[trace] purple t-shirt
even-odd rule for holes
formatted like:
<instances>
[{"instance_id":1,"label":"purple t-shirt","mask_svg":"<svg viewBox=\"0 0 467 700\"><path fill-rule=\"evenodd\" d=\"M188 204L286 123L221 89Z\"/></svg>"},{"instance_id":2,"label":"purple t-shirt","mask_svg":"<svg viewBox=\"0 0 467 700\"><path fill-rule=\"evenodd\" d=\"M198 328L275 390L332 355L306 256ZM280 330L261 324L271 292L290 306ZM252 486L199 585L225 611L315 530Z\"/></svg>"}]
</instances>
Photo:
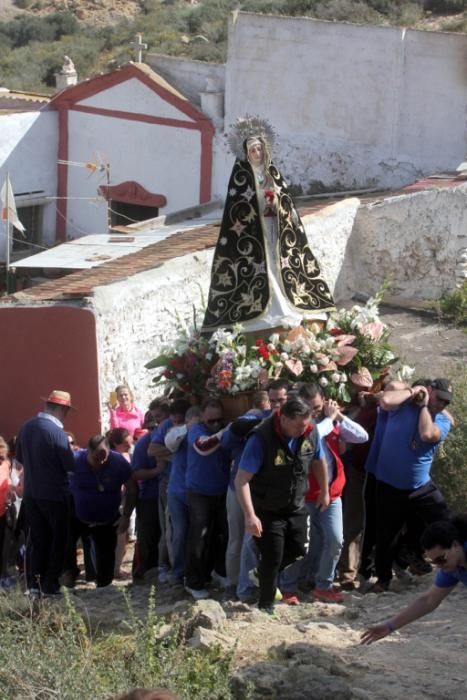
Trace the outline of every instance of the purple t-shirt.
<instances>
[{"instance_id":1,"label":"purple t-shirt","mask_svg":"<svg viewBox=\"0 0 467 700\"><path fill-rule=\"evenodd\" d=\"M117 518L121 499L121 488L130 478L132 474L131 466L123 456L116 452L110 451L107 461L97 470L93 470L87 460L87 450L79 450L75 455L75 470L70 478L70 491L73 498L76 514L79 520L88 523L107 523Z\"/></svg>"}]
</instances>

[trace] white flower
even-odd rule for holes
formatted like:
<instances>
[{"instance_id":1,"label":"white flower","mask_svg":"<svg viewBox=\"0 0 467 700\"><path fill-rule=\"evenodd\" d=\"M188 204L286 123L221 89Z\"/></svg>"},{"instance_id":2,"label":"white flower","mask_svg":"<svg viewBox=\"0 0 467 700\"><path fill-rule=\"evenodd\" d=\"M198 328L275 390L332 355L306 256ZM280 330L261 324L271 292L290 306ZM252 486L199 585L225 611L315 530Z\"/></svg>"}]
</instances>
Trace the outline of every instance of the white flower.
<instances>
[{"instance_id":1,"label":"white flower","mask_svg":"<svg viewBox=\"0 0 467 700\"><path fill-rule=\"evenodd\" d=\"M275 333L271 335L269 339L271 344L274 346L276 346L279 344L280 338L279 334L277 333Z\"/></svg>"},{"instance_id":2,"label":"white flower","mask_svg":"<svg viewBox=\"0 0 467 700\"><path fill-rule=\"evenodd\" d=\"M318 358L318 364L322 366L327 366L325 365L329 364L329 358L325 356L323 357Z\"/></svg>"},{"instance_id":3,"label":"white flower","mask_svg":"<svg viewBox=\"0 0 467 700\"><path fill-rule=\"evenodd\" d=\"M246 345L238 345L237 348L237 352L240 357L246 357L246 352L247 350Z\"/></svg>"},{"instance_id":4,"label":"white flower","mask_svg":"<svg viewBox=\"0 0 467 700\"><path fill-rule=\"evenodd\" d=\"M309 367L310 372L314 374L318 373L318 366L315 364L311 364Z\"/></svg>"},{"instance_id":5,"label":"white flower","mask_svg":"<svg viewBox=\"0 0 467 700\"><path fill-rule=\"evenodd\" d=\"M205 356L206 360L210 361L211 360L213 356L211 352L207 352Z\"/></svg>"},{"instance_id":6,"label":"white flower","mask_svg":"<svg viewBox=\"0 0 467 700\"><path fill-rule=\"evenodd\" d=\"M415 367L411 367L408 365L402 365L402 367L398 370L397 375L399 381L402 381L410 379L413 375L415 371Z\"/></svg>"},{"instance_id":7,"label":"white flower","mask_svg":"<svg viewBox=\"0 0 467 700\"><path fill-rule=\"evenodd\" d=\"M338 372L334 372L331 376L332 381L335 383L339 383L341 378L339 373Z\"/></svg>"},{"instance_id":8,"label":"white flower","mask_svg":"<svg viewBox=\"0 0 467 700\"><path fill-rule=\"evenodd\" d=\"M184 375L181 373L177 373L176 376L177 379L182 379Z\"/></svg>"},{"instance_id":9,"label":"white flower","mask_svg":"<svg viewBox=\"0 0 467 700\"><path fill-rule=\"evenodd\" d=\"M282 352L280 355L280 359L284 361L288 360L289 358L289 356L287 352Z\"/></svg>"},{"instance_id":10,"label":"white flower","mask_svg":"<svg viewBox=\"0 0 467 700\"><path fill-rule=\"evenodd\" d=\"M343 383L347 382L347 376L343 371L340 376L340 382Z\"/></svg>"},{"instance_id":11,"label":"white flower","mask_svg":"<svg viewBox=\"0 0 467 700\"><path fill-rule=\"evenodd\" d=\"M319 383L323 388L325 387L329 384L328 380L326 377L322 377L319 379Z\"/></svg>"}]
</instances>

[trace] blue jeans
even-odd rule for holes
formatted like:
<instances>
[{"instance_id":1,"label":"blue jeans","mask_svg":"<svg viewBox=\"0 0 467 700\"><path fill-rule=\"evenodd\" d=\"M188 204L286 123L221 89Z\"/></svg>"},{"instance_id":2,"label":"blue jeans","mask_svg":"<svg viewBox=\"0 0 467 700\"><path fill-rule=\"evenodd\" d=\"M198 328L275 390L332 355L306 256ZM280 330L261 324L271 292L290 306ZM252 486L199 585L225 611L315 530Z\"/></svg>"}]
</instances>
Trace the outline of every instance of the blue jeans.
<instances>
[{"instance_id":1,"label":"blue jeans","mask_svg":"<svg viewBox=\"0 0 467 700\"><path fill-rule=\"evenodd\" d=\"M185 576L186 558L186 550L189 521L188 506L184 500L175 495L168 494L167 500L172 529L172 555L173 559L172 574L174 578L182 580Z\"/></svg>"},{"instance_id":2,"label":"blue jeans","mask_svg":"<svg viewBox=\"0 0 467 700\"><path fill-rule=\"evenodd\" d=\"M310 545L308 553L304 558L292 564L281 572L279 585L282 592L297 592L299 579L310 583L314 583L318 589L330 589L334 581L336 568L340 557L343 543L343 529L342 506L341 498L336 498L324 511L320 511L314 502L307 502L306 506L310 515Z\"/></svg>"},{"instance_id":3,"label":"blue jeans","mask_svg":"<svg viewBox=\"0 0 467 700\"><path fill-rule=\"evenodd\" d=\"M256 584L250 577L250 571L258 568L258 552L254 538L250 534L245 533L241 549L240 560L240 568L236 592L239 599L245 598L256 592L259 588Z\"/></svg>"},{"instance_id":4,"label":"blue jeans","mask_svg":"<svg viewBox=\"0 0 467 700\"><path fill-rule=\"evenodd\" d=\"M235 491L229 487L227 491L226 503L228 526L229 529L226 556L226 571L230 586L237 586L240 570L240 564L241 552L244 534L244 516L243 511L238 501Z\"/></svg>"}]
</instances>

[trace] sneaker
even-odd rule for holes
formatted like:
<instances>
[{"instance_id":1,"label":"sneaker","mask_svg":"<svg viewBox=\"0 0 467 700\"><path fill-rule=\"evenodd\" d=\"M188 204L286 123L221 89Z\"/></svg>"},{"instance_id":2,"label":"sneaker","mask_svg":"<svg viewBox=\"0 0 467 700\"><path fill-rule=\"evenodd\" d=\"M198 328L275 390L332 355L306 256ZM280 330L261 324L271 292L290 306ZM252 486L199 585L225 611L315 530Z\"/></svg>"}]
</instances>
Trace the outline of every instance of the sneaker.
<instances>
[{"instance_id":1,"label":"sneaker","mask_svg":"<svg viewBox=\"0 0 467 700\"><path fill-rule=\"evenodd\" d=\"M158 582L162 584L164 584L169 583L170 577L169 573L168 571L164 569L160 569L158 575Z\"/></svg>"},{"instance_id":2,"label":"sneaker","mask_svg":"<svg viewBox=\"0 0 467 700\"><path fill-rule=\"evenodd\" d=\"M357 589L357 585L355 581L353 580L346 580L341 582L340 586L342 591L353 591Z\"/></svg>"},{"instance_id":3,"label":"sneaker","mask_svg":"<svg viewBox=\"0 0 467 700\"><path fill-rule=\"evenodd\" d=\"M274 605L267 605L265 606L258 606L259 611L271 616L276 616L275 608Z\"/></svg>"},{"instance_id":4,"label":"sneaker","mask_svg":"<svg viewBox=\"0 0 467 700\"><path fill-rule=\"evenodd\" d=\"M291 592L282 592L282 603L292 606L296 606L300 604L300 602L296 594Z\"/></svg>"},{"instance_id":5,"label":"sneaker","mask_svg":"<svg viewBox=\"0 0 467 700\"><path fill-rule=\"evenodd\" d=\"M211 573L211 578L212 584L216 587L223 589L225 589L229 587L230 583L228 578L222 576L215 571L213 570Z\"/></svg>"},{"instance_id":6,"label":"sneaker","mask_svg":"<svg viewBox=\"0 0 467 700\"><path fill-rule=\"evenodd\" d=\"M205 589L193 589L185 585L185 590L196 600L201 600L209 598L209 592Z\"/></svg>"},{"instance_id":7,"label":"sneaker","mask_svg":"<svg viewBox=\"0 0 467 700\"><path fill-rule=\"evenodd\" d=\"M344 598L343 594L333 589L323 589L315 588L312 594L314 599L322 602L333 603L339 603L343 602Z\"/></svg>"}]
</instances>

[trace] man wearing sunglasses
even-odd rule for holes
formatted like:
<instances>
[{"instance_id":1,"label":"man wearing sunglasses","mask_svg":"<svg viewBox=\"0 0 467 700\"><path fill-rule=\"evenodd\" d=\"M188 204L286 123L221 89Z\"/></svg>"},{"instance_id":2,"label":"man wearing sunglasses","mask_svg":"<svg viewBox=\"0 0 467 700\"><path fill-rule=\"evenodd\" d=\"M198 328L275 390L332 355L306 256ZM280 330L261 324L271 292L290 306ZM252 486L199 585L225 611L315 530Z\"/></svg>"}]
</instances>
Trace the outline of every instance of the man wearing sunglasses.
<instances>
[{"instance_id":1,"label":"man wearing sunglasses","mask_svg":"<svg viewBox=\"0 0 467 700\"><path fill-rule=\"evenodd\" d=\"M369 590L377 593L387 590L392 577L392 566L395 555L395 548L398 536L407 522L417 520L425 526L448 516L447 506L443 497L431 479L430 471L434 455L441 442L447 437L452 424L451 419L444 410L452 398L452 387L448 379L438 378L424 385L420 384L413 386L384 391L379 398L379 410L387 412L384 431L376 447L378 451L376 462L376 510L377 516L376 531L375 570L378 581ZM418 549L419 533L412 537L414 549Z\"/></svg>"},{"instance_id":2,"label":"man wearing sunglasses","mask_svg":"<svg viewBox=\"0 0 467 700\"><path fill-rule=\"evenodd\" d=\"M436 574L434 583L430 589L417 598L406 608L384 622L371 626L362 634L361 644L369 644L383 638L402 627L435 610L460 581L467 587L467 514L452 517L449 521L445 520L433 523L427 527L422 536L421 544L427 557L438 570Z\"/></svg>"},{"instance_id":3,"label":"man wearing sunglasses","mask_svg":"<svg viewBox=\"0 0 467 700\"><path fill-rule=\"evenodd\" d=\"M220 577L225 578L225 558L228 536L226 509L226 494L229 482L230 460L229 453L222 448L220 441L224 425L223 406L219 399L209 398L201 405L201 420L188 430L187 440L188 444L186 475L187 501L189 516L189 527L187 544L186 589L195 599L203 599L209 596L206 586L210 579L212 570Z\"/></svg>"}]
</instances>

